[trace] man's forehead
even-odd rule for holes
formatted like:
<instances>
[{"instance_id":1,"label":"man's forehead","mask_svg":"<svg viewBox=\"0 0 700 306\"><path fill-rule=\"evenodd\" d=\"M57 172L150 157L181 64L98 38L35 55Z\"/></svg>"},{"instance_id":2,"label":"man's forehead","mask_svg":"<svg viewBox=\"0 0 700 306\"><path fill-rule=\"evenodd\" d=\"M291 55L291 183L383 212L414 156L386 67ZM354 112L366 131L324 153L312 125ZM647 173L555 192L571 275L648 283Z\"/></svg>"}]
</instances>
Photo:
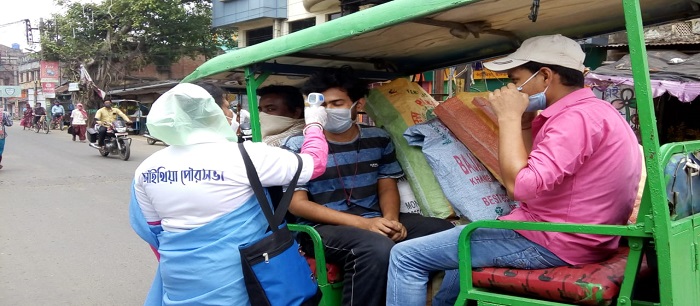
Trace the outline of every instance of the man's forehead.
<instances>
[{"instance_id":1,"label":"man's forehead","mask_svg":"<svg viewBox=\"0 0 700 306\"><path fill-rule=\"evenodd\" d=\"M263 104L263 103L267 104L284 103L284 97L281 95L277 93L269 93L262 96L261 95L260 103Z\"/></svg>"}]
</instances>

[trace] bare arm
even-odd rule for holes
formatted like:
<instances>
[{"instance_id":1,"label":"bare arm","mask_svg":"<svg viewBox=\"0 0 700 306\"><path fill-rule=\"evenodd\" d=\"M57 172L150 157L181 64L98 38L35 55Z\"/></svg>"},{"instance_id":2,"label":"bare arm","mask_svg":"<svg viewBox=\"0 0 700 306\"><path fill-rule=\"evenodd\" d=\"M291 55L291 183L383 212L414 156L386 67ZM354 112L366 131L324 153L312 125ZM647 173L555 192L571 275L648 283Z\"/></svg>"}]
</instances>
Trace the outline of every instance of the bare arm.
<instances>
[{"instance_id":1,"label":"bare arm","mask_svg":"<svg viewBox=\"0 0 700 306\"><path fill-rule=\"evenodd\" d=\"M296 191L293 196L291 201L289 210L293 215L315 222L325 224L351 226L375 232L387 236L394 231L391 229L395 226L394 222L383 218L365 218L334 210L318 204L309 200L307 191Z\"/></svg>"},{"instance_id":2,"label":"bare arm","mask_svg":"<svg viewBox=\"0 0 700 306\"><path fill-rule=\"evenodd\" d=\"M391 221L391 225L389 225L389 231L384 232L389 238L397 242L403 240L407 235L407 231L403 225L399 222L400 202L400 197L397 185L396 180L392 178L378 179L378 189L379 205L384 219Z\"/></svg>"},{"instance_id":3,"label":"bare arm","mask_svg":"<svg viewBox=\"0 0 700 306\"><path fill-rule=\"evenodd\" d=\"M335 225L346 225L360 228L364 228L364 224L365 218L342 212L331 209L311 201L308 198L308 191L300 190L294 193L290 205L289 211L294 215L314 222Z\"/></svg>"},{"instance_id":4,"label":"bare arm","mask_svg":"<svg viewBox=\"0 0 700 306\"><path fill-rule=\"evenodd\" d=\"M394 221L399 221L400 199L397 184L395 179L390 178L378 179L378 190L379 204L383 217L389 220Z\"/></svg>"}]
</instances>

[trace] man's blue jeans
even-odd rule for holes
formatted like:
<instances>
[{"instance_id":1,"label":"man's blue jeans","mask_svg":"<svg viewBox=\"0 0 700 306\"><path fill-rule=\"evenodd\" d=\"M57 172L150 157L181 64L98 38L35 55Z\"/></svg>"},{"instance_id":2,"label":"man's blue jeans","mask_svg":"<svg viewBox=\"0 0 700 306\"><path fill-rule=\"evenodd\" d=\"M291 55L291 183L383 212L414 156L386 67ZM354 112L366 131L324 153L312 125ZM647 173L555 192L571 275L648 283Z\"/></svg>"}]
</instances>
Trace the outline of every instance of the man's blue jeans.
<instances>
[{"instance_id":1,"label":"man's blue jeans","mask_svg":"<svg viewBox=\"0 0 700 306\"><path fill-rule=\"evenodd\" d=\"M418 305L423 306L426 302L426 286L430 272L447 270L441 287L433 302L433 306L453 305L459 292L458 255L458 238L464 226L458 226L453 229L399 243L391 250L388 279L387 300L386 305L407 306ZM493 229L482 228L474 231L471 236L472 267L509 267L521 269L537 269L569 265L543 247L525 238L513 230Z\"/></svg>"}]
</instances>

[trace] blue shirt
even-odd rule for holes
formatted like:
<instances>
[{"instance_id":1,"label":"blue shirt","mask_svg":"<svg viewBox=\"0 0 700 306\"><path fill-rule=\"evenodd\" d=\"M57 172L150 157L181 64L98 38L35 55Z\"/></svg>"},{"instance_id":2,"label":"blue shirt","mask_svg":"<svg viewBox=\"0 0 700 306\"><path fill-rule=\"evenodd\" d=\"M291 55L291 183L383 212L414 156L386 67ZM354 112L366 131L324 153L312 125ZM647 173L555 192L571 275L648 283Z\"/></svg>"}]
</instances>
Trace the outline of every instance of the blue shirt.
<instances>
[{"instance_id":1,"label":"blue shirt","mask_svg":"<svg viewBox=\"0 0 700 306\"><path fill-rule=\"evenodd\" d=\"M379 128L360 125L360 134L355 140L348 142L335 142L329 141L329 153L326 171L320 176L312 180L307 185L300 185L297 189L308 191L310 200L317 203L338 211L342 211L366 217L376 217L381 216L377 191L377 183L379 179L390 178L401 178L404 174L396 158L393 144L387 132ZM289 137L282 147L298 153L303 143L303 135Z\"/></svg>"},{"instance_id":2,"label":"blue shirt","mask_svg":"<svg viewBox=\"0 0 700 306\"><path fill-rule=\"evenodd\" d=\"M61 105L53 105L51 109L52 115L59 114L57 113L64 114L65 112L65 110L63 106Z\"/></svg>"}]
</instances>

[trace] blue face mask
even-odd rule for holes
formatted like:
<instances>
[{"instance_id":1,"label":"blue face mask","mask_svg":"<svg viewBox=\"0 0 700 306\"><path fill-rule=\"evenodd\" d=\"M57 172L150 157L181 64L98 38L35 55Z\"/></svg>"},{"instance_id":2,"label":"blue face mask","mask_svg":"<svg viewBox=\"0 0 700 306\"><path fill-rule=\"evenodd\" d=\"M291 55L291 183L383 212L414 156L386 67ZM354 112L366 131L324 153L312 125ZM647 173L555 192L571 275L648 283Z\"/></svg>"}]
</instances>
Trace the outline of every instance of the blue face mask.
<instances>
[{"instance_id":1,"label":"blue face mask","mask_svg":"<svg viewBox=\"0 0 700 306\"><path fill-rule=\"evenodd\" d=\"M544 91L533 95L529 95L529 102L525 112L531 112L545 109L547 105L546 96L545 94L548 88L548 85ZM540 72L538 71L524 82L524 83L517 87L517 91L522 91L523 86L527 84L531 80Z\"/></svg>"}]
</instances>

